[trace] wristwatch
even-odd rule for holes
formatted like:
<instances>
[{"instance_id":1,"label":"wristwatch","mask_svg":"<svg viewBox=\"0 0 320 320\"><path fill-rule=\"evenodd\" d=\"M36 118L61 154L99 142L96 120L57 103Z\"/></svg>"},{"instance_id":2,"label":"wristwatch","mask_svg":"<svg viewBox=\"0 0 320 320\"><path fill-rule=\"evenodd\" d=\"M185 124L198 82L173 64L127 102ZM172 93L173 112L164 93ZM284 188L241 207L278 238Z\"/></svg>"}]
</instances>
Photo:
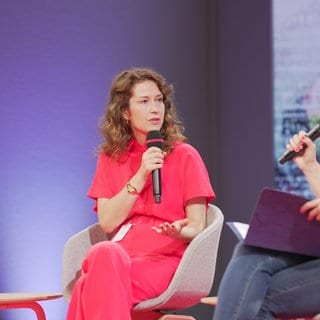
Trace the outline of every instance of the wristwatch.
<instances>
[{"instance_id":1,"label":"wristwatch","mask_svg":"<svg viewBox=\"0 0 320 320\"><path fill-rule=\"evenodd\" d=\"M126 185L127 191L129 194L134 195L139 195L139 193L134 185L131 184L129 180Z\"/></svg>"}]
</instances>

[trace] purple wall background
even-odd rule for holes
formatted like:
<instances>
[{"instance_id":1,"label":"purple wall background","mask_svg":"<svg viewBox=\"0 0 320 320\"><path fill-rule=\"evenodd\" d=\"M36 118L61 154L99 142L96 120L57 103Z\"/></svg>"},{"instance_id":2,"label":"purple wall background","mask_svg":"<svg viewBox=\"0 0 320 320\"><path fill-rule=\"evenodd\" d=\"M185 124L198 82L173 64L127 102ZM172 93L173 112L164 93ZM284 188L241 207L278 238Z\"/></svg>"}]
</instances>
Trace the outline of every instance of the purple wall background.
<instances>
[{"instance_id":1,"label":"purple wall background","mask_svg":"<svg viewBox=\"0 0 320 320\"><path fill-rule=\"evenodd\" d=\"M85 197L95 166L94 148L98 141L97 120L103 111L111 78L119 71L130 66L148 66L159 70L175 86L177 106L184 119L190 141L201 153L208 167L218 198L216 202L223 210L227 220L240 219L246 222L260 188L273 182L272 161L270 25L270 1L243 0L239 3L229 0L165 0L159 1L137 0L133 1L81 0L1 0L0 5L0 128L1 154L0 185L1 189L0 252L0 291L61 291L61 260L63 245L69 236L96 220L91 201ZM228 230L224 230L213 295L236 240ZM43 302L49 320L64 319L67 306L63 299ZM27 310L0 311L0 319L34 319L34 315ZM213 311L210 306L199 305L186 311L200 319L208 319Z\"/></svg>"}]
</instances>

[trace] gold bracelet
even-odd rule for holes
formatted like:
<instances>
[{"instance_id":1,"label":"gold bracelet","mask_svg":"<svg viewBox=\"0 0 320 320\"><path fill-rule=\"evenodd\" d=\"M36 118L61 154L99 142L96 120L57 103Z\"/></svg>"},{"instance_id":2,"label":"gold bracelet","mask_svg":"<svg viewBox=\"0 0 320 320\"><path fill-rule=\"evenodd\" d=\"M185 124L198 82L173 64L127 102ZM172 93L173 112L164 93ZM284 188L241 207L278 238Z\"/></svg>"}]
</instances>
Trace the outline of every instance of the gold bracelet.
<instances>
[{"instance_id":1,"label":"gold bracelet","mask_svg":"<svg viewBox=\"0 0 320 320\"><path fill-rule=\"evenodd\" d=\"M129 180L126 185L127 191L129 194L134 195L139 195L139 193L134 185L131 184Z\"/></svg>"}]
</instances>

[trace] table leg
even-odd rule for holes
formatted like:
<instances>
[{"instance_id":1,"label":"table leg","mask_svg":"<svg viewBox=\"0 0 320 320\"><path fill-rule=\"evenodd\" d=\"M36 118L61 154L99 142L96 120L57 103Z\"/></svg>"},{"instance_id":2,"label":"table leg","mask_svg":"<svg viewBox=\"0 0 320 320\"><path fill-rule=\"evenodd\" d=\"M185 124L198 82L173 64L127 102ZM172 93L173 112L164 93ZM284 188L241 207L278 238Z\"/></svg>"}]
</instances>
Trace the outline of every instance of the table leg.
<instances>
[{"instance_id":1,"label":"table leg","mask_svg":"<svg viewBox=\"0 0 320 320\"><path fill-rule=\"evenodd\" d=\"M0 309L4 309L23 308L27 308L31 309L36 313L37 319L38 320L46 320L46 316L44 311L40 304L34 301L22 302L6 303L0 304Z\"/></svg>"}]
</instances>

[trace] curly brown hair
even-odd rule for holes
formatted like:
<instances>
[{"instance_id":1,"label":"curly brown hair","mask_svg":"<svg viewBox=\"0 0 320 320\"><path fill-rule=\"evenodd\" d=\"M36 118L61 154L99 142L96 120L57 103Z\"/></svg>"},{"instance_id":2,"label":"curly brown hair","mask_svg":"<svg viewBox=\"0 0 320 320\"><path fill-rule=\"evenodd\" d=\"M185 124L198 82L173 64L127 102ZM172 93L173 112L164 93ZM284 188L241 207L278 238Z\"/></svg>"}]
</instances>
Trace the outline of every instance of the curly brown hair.
<instances>
[{"instance_id":1,"label":"curly brown hair","mask_svg":"<svg viewBox=\"0 0 320 320\"><path fill-rule=\"evenodd\" d=\"M168 84L163 76L149 68L132 68L121 72L115 77L112 83L109 96L109 100L104 113L100 119L99 126L103 141L99 147L99 152L104 152L109 156L115 158L120 158L123 153L127 150L128 143L132 138L132 130L126 119L123 118L124 111L129 108L129 100L132 94L132 89L136 83L150 80L155 82L163 96L163 100L165 107L165 112L163 125L160 131L164 139L163 150L167 152L171 151L175 142L182 142L187 140L183 133L184 129L182 122L178 118L177 112L173 102L173 86Z\"/></svg>"}]
</instances>

